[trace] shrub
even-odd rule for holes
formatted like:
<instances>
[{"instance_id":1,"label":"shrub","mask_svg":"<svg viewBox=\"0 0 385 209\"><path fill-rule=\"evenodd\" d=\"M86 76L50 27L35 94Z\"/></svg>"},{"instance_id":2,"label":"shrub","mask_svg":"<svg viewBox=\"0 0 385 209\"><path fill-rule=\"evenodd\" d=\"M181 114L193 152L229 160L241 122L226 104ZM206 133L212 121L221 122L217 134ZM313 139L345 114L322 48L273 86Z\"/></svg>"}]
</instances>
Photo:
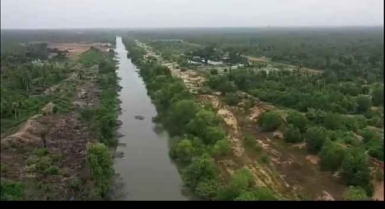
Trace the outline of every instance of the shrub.
<instances>
[{"instance_id":1,"label":"shrub","mask_svg":"<svg viewBox=\"0 0 385 209\"><path fill-rule=\"evenodd\" d=\"M195 190L195 194L200 197L207 199L211 199L215 198L218 192L219 186L217 180L212 179L210 180L205 180L201 182L199 182Z\"/></svg>"},{"instance_id":2,"label":"shrub","mask_svg":"<svg viewBox=\"0 0 385 209\"><path fill-rule=\"evenodd\" d=\"M44 156L48 154L48 150L45 148L39 148L34 150L34 155L39 156L37 157L41 157Z\"/></svg>"},{"instance_id":3,"label":"shrub","mask_svg":"<svg viewBox=\"0 0 385 209\"><path fill-rule=\"evenodd\" d=\"M357 107L357 111L361 113L365 112L372 106L372 102L370 98L369 97L364 95L361 95L357 97L357 102L358 106Z\"/></svg>"},{"instance_id":4,"label":"shrub","mask_svg":"<svg viewBox=\"0 0 385 209\"><path fill-rule=\"evenodd\" d=\"M370 200L370 199L367 195L365 191L365 190L360 187L357 187L351 186L344 192L343 196L344 200Z\"/></svg>"},{"instance_id":5,"label":"shrub","mask_svg":"<svg viewBox=\"0 0 385 209\"><path fill-rule=\"evenodd\" d=\"M229 141L227 139L224 139L217 141L215 145L214 146L213 151L214 155L220 156L227 155L231 153L231 147Z\"/></svg>"},{"instance_id":6,"label":"shrub","mask_svg":"<svg viewBox=\"0 0 385 209\"><path fill-rule=\"evenodd\" d=\"M270 111L263 114L260 120L260 124L261 124L263 130L266 131L273 131L279 128L279 127L282 123L283 122L281 117L277 112L273 111Z\"/></svg>"},{"instance_id":7,"label":"shrub","mask_svg":"<svg viewBox=\"0 0 385 209\"><path fill-rule=\"evenodd\" d=\"M320 153L321 163L321 168L325 170L335 171L339 169L341 165L343 158L344 158L345 150L336 143L329 140L327 140L324 144L322 148Z\"/></svg>"},{"instance_id":8,"label":"shrub","mask_svg":"<svg viewBox=\"0 0 385 209\"><path fill-rule=\"evenodd\" d=\"M307 144L307 148L310 153L318 153L322 147L323 144L326 139L327 135L327 134L326 130L322 127L318 127L316 126L308 129L305 135L306 142Z\"/></svg>"},{"instance_id":9,"label":"shrub","mask_svg":"<svg viewBox=\"0 0 385 209\"><path fill-rule=\"evenodd\" d=\"M218 75L218 70L216 69L211 69L210 72L211 75Z\"/></svg>"},{"instance_id":10,"label":"shrub","mask_svg":"<svg viewBox=\"0 0 385 209\"><path fill-rule=\"evenodd\" d=\"M110 179L111 179L113 175L112 160L108 149L104 144L98 143L93 144L89 143L88 145L87 143L87 161L89 165L91 172L92 177L95 179L98 190L98 192L101 196L105 196L109 189L110 185Z\"/></svg>"},{"instance_id":11,"label":"shrub","mask_svg":"<svg viewBox=\"0 0 385 209\"><path fill-rule=\"evenodd\" d=\"M346 182L349 185L362 187L368 194L372 194L372 186L370 182L370 171L368 163L368 160L364 150L357 148L353 148L349 150L346 153L341 165L342 173L341 173L343 178Z\"/></svg>"},{"instance_id":12,"label":"shrub","mask_svg":"<svg viewBox=\"0 0 385 209\"><path fill-rule=\"evenodd\" d=\"M52 166L48 167L48 168L44 170L44 174L49 175L58 175L59 173L59 168L56 166Z\"/></svg>"},{"instance_id":13,"label":"shrub","mask_svg":"<svg viewBox=\"0 0 385 209\"><path fill-rule=\"evenodd\" d=\"M226 93L225 98L224 98L226 103L229 105L234 106L232 105L237 105L239 101L239 99L236 93Z\"/></svg>"},{"instance_id":14,"label":"shrub","mask_svg":"<svg viewBox=\"0 0 385 209\"><path fill-rule=\"evenodd\" d=\"M24 194L24 187L22 184L15 182L10 181L3 179L1 179L0 186L0 199L1 201L8 200L20 200L23 198Z\"/></svg>"},{"instance_id":15,"label":"shrub","mask_svg":"<svg viewBox=\"0 0 385 209\"><path fill-rule=\"evenodd\" d=\"M216 168L213 160L209 155L205 154L204 155L197 157L193 157L191 162L190 165L185 168L182 172L182 178L186 185L194 190L201 181L205 181L207 180L214 179L216 176Z\"/></svg>"},{"instance_id":16,"label":"shrub","mask_svg":"<svg viewBox=\"0 0 385 209\"><path fill-rule=\"evenodd\" d=\"M181 161L185 163L190 162L191 158L193 157L194 149L191 141L187 139L183 139L177 144L176 149L176 155Z\"/></svg>"},{"instance_id":17,"label":"shrub","mask_svg":"<svg viewBox=\"0 0 385 209\"><path fill-rule=\"evenodd\" d=\"M265 154L260 157L261 162L265 163L265 164L269 163L269 161L270 159L268 155Z\"/></svg>"},{"instance_id":18,"label":"shrub","mask_svg":"<svg viewBox=\"0 0 385 209\"><path fill-rule=\"evenodd\" d=\"M299 129L295 127L291 124L286 128L286 129L284 133L284 138L285 142L291 143L295 143L303 141L302 140L301 134Z\"/></svg>"},{"instance_id":19,"label":"shrub","mask_svg":"<svg viewBox=\"0 0 385 209\"><path fill-rule=\"evenodd\" d=\"M332 130L336 130L343 129L343 124L344 126L341 116L339 114L331 113L326 113L324 120L324 124L325 128Z\"/></svg>"},{"instance_id":20,"label":"shrub","mask_svg":"<svg viewBox=\"0 0 385 209\"><path fill-rule=\"evenodd\" d=\"M290 112L287 117L286 119L287 123L292 124L294 127L299 129L301 133L304 133L306 131L306 127L309 122L306 117L301 114L297 112Z\"/></svg>"}]
</instances>

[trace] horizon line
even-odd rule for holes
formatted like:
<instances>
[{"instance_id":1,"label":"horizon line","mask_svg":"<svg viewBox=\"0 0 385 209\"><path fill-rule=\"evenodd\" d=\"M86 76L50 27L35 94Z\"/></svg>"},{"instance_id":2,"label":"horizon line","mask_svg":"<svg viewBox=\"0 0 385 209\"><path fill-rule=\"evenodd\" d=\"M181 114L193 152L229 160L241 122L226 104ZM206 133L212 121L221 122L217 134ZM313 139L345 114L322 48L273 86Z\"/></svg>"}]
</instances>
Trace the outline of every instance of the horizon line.
<instances>
[{"instance_id":1,"label":"horizon line","mask_svg":"<svg viewBox=\"0 0 385 209\"><path fill-rule=\"evenodd\" d=\"M339 26L331 25L320 25L316 26L306 25L302 25L280 26L276 26L268 25L266 26L202 26L182 27L178 26L164 27L76 27L70 28L72 27L54 28L1 28L1 30L77 30L81 29L80 30L84 29L89 30L101 29L106 30L125 30L129 29L132 30L155 29L218 29L223 28L221 29L228 28L342 28L351 27L349 28L358 27L384 27L384 25L337 25Z\"/></svg>"}]
</instances>

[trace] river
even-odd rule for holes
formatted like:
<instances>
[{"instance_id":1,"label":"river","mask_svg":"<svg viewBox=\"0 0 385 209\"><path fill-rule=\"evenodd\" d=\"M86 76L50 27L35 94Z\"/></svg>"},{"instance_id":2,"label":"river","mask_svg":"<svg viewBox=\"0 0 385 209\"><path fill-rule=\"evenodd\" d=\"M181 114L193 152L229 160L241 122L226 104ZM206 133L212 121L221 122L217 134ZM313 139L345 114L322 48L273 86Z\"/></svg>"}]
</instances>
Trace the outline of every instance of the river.
<instances>
[{"instance_id":1,"label":"river","mask_svg":"<svg viewBox=\"0 0 385 209\"><path fill-rule=\"evenodd\" d=\"M168 145L169 137L166 132L160 133L154 132L156 124L152 122L152 117L157 115L156 110L149 97L144 83L142 79L139 75L136 67L127 56L127 52L121 37L117 37L115 50L117 59L119 63L117 72L120 79L120 85L122 88L119 95L121 109L121 113L119 119L122 123L118 131L122 136L119 140L119 144L115 153L123 153L122 157L116 157L114 160L114 167L116 175L113 188L112 199L117 200L187 200L187 198L182 192L183 188L181 179L176 166L171 160L168 155L169 147ZM134 117L138 115L143 116L144 120L139 120Z\"/></svg>"}]
</instances>

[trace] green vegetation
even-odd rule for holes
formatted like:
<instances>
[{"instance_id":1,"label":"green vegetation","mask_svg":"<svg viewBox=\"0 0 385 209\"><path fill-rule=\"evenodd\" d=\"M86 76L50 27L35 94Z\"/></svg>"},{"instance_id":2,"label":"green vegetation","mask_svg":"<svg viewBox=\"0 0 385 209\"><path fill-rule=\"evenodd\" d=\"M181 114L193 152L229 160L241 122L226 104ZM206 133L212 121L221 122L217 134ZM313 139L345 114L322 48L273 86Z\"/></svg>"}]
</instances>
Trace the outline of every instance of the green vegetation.
<instances>
[{"instance_id":1,"label":"green vegetation","mask_svg":"<svg viewBox=\"0 0 385 209\"><path fill-rule=\"evenodd\" d=\"M335 171L339 169L341 165L345 155L345 149L341 147L338 143L327 140L322 147L321 152L320 150L321 164L321 168L325 170Z\"/></svg>"},{"instance_id":2,"label":"green vegetation","mask_svg":"<svg viewBox=\"0 0 385 209\"><path fill-rule=\"evenodd\" d=\"M261 118L259 122L261 126L264 131L273 131L279 128L283 122L283 121L279 113L274 111L270 111L265 113L261 116Z\"/></svg>"},{"instance_id":3,"label":"green vegetation","mask_svg":"<svg viewBox=\"0 0 385 209\"><path fill-rule=\"evenodd\" d=\"M97 144L88 144L87 147L87 161L90 167L92 177L95 179L98 191L99 194L103 197L106 195L110 187L110 181L113 175L112 159L108 149L105 145L100 143L95 143Z\"/></svg>"},{"instance_id":4,"label":"green vegetation","mask_svg":"<svg viewBox=\"0 0 385 209\"><path fill-rule=\"evenodd\" d=\"M318 153L321 149L325 141L327 136L326 131L323 127L313 127L308 129L305 135L305 137L307 144L307 148L310 153Z\"/></svg>"},{"instance_id":5,"label":"green vegetation","mask_svg":"<svg viewBox=\"0 0 385 209\"><path fill-rule=\"evenodd\" d=\"M1 201L8 200L22 200L24 195L24 188L22 184L14 182L1 179L0 190L0 199Z\"/></svg>"},{"instance_id":6,"label":"green vegetation","mask_svg":"<svg viewBox=\"0 0 385 209\"><path fill-rule=\"evenodd\" d=\"M370 200L366 193L362 188L358 187L350 186L347 191L345 191L344 195L344 199L347 200Z\"/></svg>"},{"instance_id":7,"label":"green vegetation","mask_svg":"<svg viewBox=\"0 0 385 209\"><path fill-rule=\"evenodd\" d=\"M368 159L363 150L361 149L355 148L357 149L352 149L348 150L342 162L341 168L342 170L342 176L348 185L356 186L360 186L362 188L370 195L372 194L373 190L373 186L370 182L370 170L368 166Z\"/></svg>"},{"instance_id":8,"label":"green vegetation","mask_svg":"<svg viewBox=\"0 0 385 209\"><path fill-rule=\"evenodd\" d=\"M291 143L295 143L303 141L302 138L301 134L299 129L290 124L286 129L284 133L284 138L285 142Z\"/></svg>"}]
</instances>

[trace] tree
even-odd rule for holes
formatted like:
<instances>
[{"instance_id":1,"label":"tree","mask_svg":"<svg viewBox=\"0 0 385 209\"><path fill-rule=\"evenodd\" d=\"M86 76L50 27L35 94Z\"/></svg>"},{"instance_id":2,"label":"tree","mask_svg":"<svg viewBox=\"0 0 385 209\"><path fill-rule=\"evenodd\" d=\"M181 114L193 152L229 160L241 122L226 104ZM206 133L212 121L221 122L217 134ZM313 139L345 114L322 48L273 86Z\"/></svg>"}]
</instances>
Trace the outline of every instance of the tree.
<instances>
[{"instance_id":1,"label":"tree","mask_svg":"<svg viewBox=\"0 0 385 209\"><path fill-rule=\"evenodd\" d=\"M193 157L191 162L189 166L185 168L182 172L182 177L186 185L194 190L200 182L210 180L215 178L217 173L215 165L213 159L207 154L203 154L202 156L194 157Z\"/></svg>"},{"instance_id":2,"label":"tree","mask_svg":"<svg viewBox=\"0 0 385 209\"><path fill-rule=\"evenodd\" d=\"M324 126L328 129L332 130L336 130L343 129L343 124L344 126L341 116L338 114L337 114L329 112L328 114L327 112L324 118Z\"/></svg>"},{"instance_id":3,"label":"tree","mask_svg":"<svg viewBox=\"0 0 385 209\"><path fill-rule=\"evenodd\" d=\"M360 187L357 187L351 186L344 192L343 196L344 200L370 200L370 199L367 195L365 191L365 190Z\"/></svg>"},{"instance_id":4,"label":"tree","mask_svg":"<svg viewBox=\"0 0 385 209\"><path fill-rule=\"evenodd\" d=\"M305 137L307 144L307 148L310 153L318 153L322 147L323 144L326 139L327 135L326 129L322 128L324 127L319 127L315 126L308 129L305 135Z\"/></svg>"},{"instance_id":5,"label":"tree","mask_svg":"<svg viewBox=\"0 0 385 209\"><path fill-rule=\"evenodd\" d=\"M109 150L105 145L101 143L92 144L88 143L86 148L87 152L87 161L90 167L92 177L96 180L97 188L98 188L98 192L101 196L105 196L107 193L110 187L110 181L113 175L112 160Z\"/></svg>"},{"instance_id":6,"label":"tree","mask_svg":"<svg viewBox=\"0 0 385 209\"><path fill-rule=\"evenodd\" d=\"M243 168L239 170L231 177L231 178L230 182L228 186L219 190L217 199L220 200L233 200L239 196L240 196L241 192L246 190L250 188L252 185L253 178L249 170Z\"/></svg>"},{"instance_id":7,"label":"tree","mask_svg":"<svg viewBox=\"0 0 385 209\"><path fill-rule=\"evenodd\" d=\"M227 136L226 135L223 129L219 127L214 127L215 126L211 127L206 127L206 128L202 130L202 139L205 144L213 144L218 141L223 139Z\"/></svg>"},{"instance_id":8,"label":"tree","mask_svg":"<svg viewBox=\"0 0 385 209\"><path fill-rule=\"evenodd\" d=\"M359 97L358 95L357 102L358 106L357 107L357 111L362 113L367 111L372 105L372 103L369 97L368 96L360 95Z\"/></svg>"},{"instance_id":9,"label":"tree","mask_svg":"<svg viewBox=\"0 0 385 209\"><path fill-rule=\"evenodd\" d=\"M226 93L225 98L225 102L229 105L234 106L232 105L237 105L239 101L238 96L234 93Z\"/></svg>"},{"instance_id":10,"label":"tree","mask_svg":"<svg viewBox=\"0 0 385 209\"><path fill-rule=\"evenodd\" d=\"M307 118L303 115L297 112L293 112L295 111L289 113L286 119L287 123L291 124L295 127L299 129L301 133L304 133L306 131L306 127L308 123L308 122Z\"/></svg>"},{"instance_id":11,"label":"tree","mask_svg":"<svg viewBox=\"0 0 385 209\"><path fill-rule=\"evenodd\" d=\"M183 139L177 144L176 149L176 154L179 159L183 162L187 163L190 162L191 158L192 158L194 153L194 149L192 143L189 139Z\"/></svg>"},{"instance_id":12,"label":"tree","mask_svg":"<svg viewBox=\"0 0 385 209\"><path fill-rule=\"evenodd\" d=\"M191 100L181 100L173 104L173 105L170 109L168 118L166 124L171 135L182 133L185 127L190 121L192 119L193 119L197 111L197 107L195 102Z\"/></svg>"},{"instance_id":13,"label":"tree","mask_svg":"<svg viewBox=\"0 0 385 209\"><path fill-rule=\"evenodd\" d=\"M219 185L217 180L212 179L210 180L206 180L199 182L195 190L195 194L200 197L207 199L211 199L215 198L217 194L219 189Z\"/></svg>"},{"instance_id":14,"label":"tree","mask_svg":"<svg viewBox=\"0 0 385 209\"><path fill-rule=\"evenodd\" d=\"M344 180L346 181L347 185L358 186L362 187L368 194L371 194L373 189L371 184L370 181L370 171L368 163L368 160L364 150L363 150L359 148L352 148L347 151L341 165L342 173L341 173Z\"/></svg>"},{"instance_id":15,"label":"tree","mask_svg":"<svg viewBox=\"0 0 385 209\"><path fill-rule=\"evenodd\" d=\"M284 138L285 142L291 143L295 143L303 141L302 140L301 134L299 129L295 127L291 124L286 128L286 129L284 133Z\"/></svg>"},{"instance_id":16,"label":"tree","mask_svg":"<svg viewBox=\"0 0 385 209\"><path fill-rule=\"evenodd\" d=\"M345 149L344 149L335 142L329 141L331 140L326 140L320 152L321 163L320 164L322 169L325 170L335 171L339 169L341 165L345 153Z\"/></svg>"},{"instance_id":17,"label":"tree","mask_svg":"<svg viewBox=\"0 0 385 209\"><path fill-rule=\"evenodd\" d=\"M214 146L213 151L214 155L220 156L225 155L227 155L231 153L231 147L229 141L227 139L223 139L218 141L217 141L215 145Z\"/></svg>"},{"instance_id":18,"label":"tree","mask_svg":"<svg viewBox=\"0 0 385 209\"><path fill-rule=\"evenodd\" d=\"M377 87L373 89L372 94L372 101L375 106L379 106L379 105L383 106L384 104L384 87Z\"/></svg>"},{"instance_id":19,"label":"tree","mask_svg":"<svg viewBox=\"0 0 385 209\"><path fill-rule=\"evenodd\" d=\"M264 131L273 131L277 129L281 125L283 121L281 117L278 112L272 111L268 111L270 112L265 112L262 116L259 123Z\"/></svg>"},{"instance_id":20,"label":"tree","mask_svg":"<svg viewBox=\"0 0 385 209\"><path fill-rule=\"evenodd\" d=\"M234 200L237 201L255 201L259 199L254 195L254 193L250 191L249 191L244 191Z\"/></svg>"}]
</instances>

